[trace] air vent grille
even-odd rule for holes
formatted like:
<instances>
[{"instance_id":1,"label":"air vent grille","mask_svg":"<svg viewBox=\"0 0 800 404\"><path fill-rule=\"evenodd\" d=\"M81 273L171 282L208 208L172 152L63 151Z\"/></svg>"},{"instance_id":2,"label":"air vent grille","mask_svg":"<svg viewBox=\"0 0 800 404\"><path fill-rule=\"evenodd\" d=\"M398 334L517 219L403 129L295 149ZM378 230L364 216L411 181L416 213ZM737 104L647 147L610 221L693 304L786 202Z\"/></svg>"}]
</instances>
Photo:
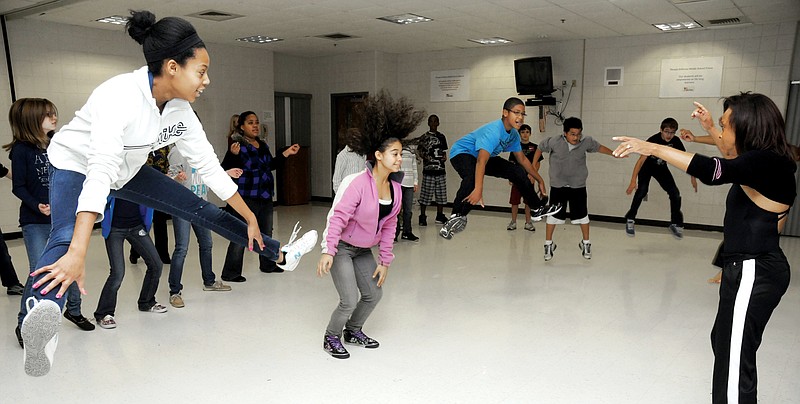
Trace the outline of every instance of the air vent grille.
<instances>
[{"instance_id":1,"label":"air vent grille","mask_svg":"<svg viewBox=\"0 0 800 404\"><path fill-rule=\"evenodd\" d=\"M207 10L187 15L189 17L193 17L206 20L215 21L225 21L243 17L243 15L234 14L221 11L217 10Z\"/></svg>"},{"instance_id":2,"label":"air vent grille","mask_svg":"<svg viewBox=\"0 0 800 404\"><path fill-rule=\"evenodd\" d=\"M339 33L334 33L330 34L317 36L320 38L329 39L335 41L350 39L355 38L356 37L347 34Z\"/></svg>"},{"instance_id":3,"label":"air vent grille","mask_svg":"<svg viewBox=\"0 0 800 404\"><path fill-rule=\"evenodd\" d=\"M741 20L735 17L733 18L719 19L709 20L709 25L723 25L740 24Z\"/></svg>"}]
</instances>

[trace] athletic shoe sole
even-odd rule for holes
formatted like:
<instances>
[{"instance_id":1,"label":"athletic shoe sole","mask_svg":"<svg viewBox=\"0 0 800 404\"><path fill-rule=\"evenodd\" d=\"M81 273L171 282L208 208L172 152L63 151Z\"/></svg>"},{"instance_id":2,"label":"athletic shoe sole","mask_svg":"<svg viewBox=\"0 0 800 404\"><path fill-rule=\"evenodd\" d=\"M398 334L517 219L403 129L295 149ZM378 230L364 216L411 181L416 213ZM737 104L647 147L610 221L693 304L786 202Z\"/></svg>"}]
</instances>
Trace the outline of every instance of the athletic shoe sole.
<instances>
[{"instance_id":1,"label":"athletic shoe sole","mask_svg":"<svg viewBox=\"0 0 800 404\"><path fill-rule=\"evenodd\" d=\"M538 221L545 217L551 216L561 211L563 207L563 206L559 204L557 208L553 209L552 206L547 211L542 214L538 215L532 215L532 220L537 221Z\"/></svg>"},{"instance_id":2,"label":"athletic shoe sole","mask_svg":"<svg viewBox=\"0 0 800 404\"><path fill-rule=\"evenodd\" d=\"M52 355L54 350L48 354L47 349L49 343L56 336L56 344L61 321L61 310L57 303L50 300L40 300L29 312L23 321L21 333L24 347L24 368L27 375L37 377L46 375L50 371L52 364Z\"/></svg>"}]
</instances>

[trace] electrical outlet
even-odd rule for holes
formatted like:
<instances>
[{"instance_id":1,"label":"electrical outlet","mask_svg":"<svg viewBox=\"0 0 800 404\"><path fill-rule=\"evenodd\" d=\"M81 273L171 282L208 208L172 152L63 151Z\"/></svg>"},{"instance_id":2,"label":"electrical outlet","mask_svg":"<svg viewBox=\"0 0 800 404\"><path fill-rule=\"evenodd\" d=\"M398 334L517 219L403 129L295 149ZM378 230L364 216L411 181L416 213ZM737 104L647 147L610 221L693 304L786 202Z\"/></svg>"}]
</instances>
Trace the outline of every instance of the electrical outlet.
<instances>
[{"instance_id":1,"label":"electrical outlet","mask_svg":"<svg viewBox=\"0 0 800 404\"><path fill-rule=\"evenodd\" d=\"M577 83L577 80L573 79L571 85L571 87L576 87Z\"/></svg>"}]
</instances>

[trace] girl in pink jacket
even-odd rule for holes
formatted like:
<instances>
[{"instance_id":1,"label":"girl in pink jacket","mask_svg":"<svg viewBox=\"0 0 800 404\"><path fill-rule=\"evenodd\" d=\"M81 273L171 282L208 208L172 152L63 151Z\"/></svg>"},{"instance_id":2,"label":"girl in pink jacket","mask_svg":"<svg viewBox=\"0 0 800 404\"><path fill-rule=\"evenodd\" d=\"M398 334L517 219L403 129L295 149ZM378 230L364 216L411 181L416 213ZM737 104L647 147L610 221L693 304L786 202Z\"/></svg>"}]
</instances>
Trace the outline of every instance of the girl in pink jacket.
<instances>
[{"instance_id":1,"label":"girl in pink jacket","mask_svg":"<svg viewBox=\"0 0 800 404\"><path fill-rule=\"evenodd\" d=\"M397 219L402 200L401 184L402 180L401 165L402 145L400 139L405 137L415 129L424 116L424 112L414 112L412 107L404 98L394 103L386 92L380 92L377 97L371 97L366 101L364 126L351 143L357 153L367 156L368 160L365 171L347 176L341 183L328 216L322 243L322 254L316 270L319 276L330 273L340 298L326 329L323 344L324 350L335 358L344 359L350 356L341 342L366 348L377 348L380 343L364 334L362 327L382 297L382 286L394 257L392 251ZM391 131L386 125L386 119L378 119L386 114L389 108L402 112L396 122L392 122ZM379 256L377 262L370 248L379 244ZM370 127L373 122L381 123Z\"/></svg>"}]
</instances>

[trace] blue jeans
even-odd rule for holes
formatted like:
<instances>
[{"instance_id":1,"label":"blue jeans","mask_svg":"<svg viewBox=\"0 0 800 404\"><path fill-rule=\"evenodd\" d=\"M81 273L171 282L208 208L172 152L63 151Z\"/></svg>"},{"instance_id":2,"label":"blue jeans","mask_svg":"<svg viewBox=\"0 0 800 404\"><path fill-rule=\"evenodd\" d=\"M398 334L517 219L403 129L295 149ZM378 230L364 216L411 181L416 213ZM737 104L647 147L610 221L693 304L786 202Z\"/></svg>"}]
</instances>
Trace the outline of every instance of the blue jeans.
<instances>
[{"instance_id":1,"label":"blue jeans","mask_svg":"<svg viewBox=\"0 0 800 404\"><path fill-rule=\"evenodd\" d=\"M343 329L354 330L360 330L382 297L383 290L377 286L377 278L373 278L373 274L377 267L377 264L370 248L361 248L339 241L337 254L333 258L333 262L330 272L332 279L340 298L340 302L332 314L326 330L326 335L341 335Z\"/></svg>"},{"instance_id":2,"label":"blue jeans","mask_svg":"<svg viewBox=\"0 0 800 404\"><path fill-rule=\"evenodd\" d=\"M98 321L106 315L115 315L118 292L125 274L125 265L124 242L126 239L135 250L140 252L147 268L144 277L139 297L137 302L139 310L146 311L156 304L155 296L158 286L163 266L153 243L142 224L131 228L124 228L112 227L105 241L110 267L110 273L103 287L94 316Z\"/></svg>"},{"instance_id":3,"label":"blue jeans","mask_svg":"<svg viewBox=\"0 0 800 404\"><path fill-rule=\"evenodd\" d=\"M122 189L110 191L112 196L148 206L207 228L234 242L244 245L248 243L246 223L195 195L192 191L160 172L148 166L144 166ZM40 268L54 263L68 251L74 230L77 205L85 175L72 171L51 167L50 176L50 198L52 229L47 245L36 267ZM254 251L276 261L279 255L280 243L261 233L266 248L262 251L258 245L254 245ZM66 297L56 298L58 287L43 296L41 292L45 287L41 286L31 294L38 299L51 299L63 308ZM32 283L36 283L46 274L39 274Z\"/></svg>"},{"instance_id":4,"label":"blue jeans","mask_svg":"<svg viewBox=\"0 0 800 404\"><path fill-rule=\"evenodd\" d=\"M51 228L51 224L26 224L21 226L23 236L23 240L25 245L29 264L29 273L35 271L35 266L45 247L48 239ZM67 294L67 311L74 316L80 316L82 300L77 284L73 283L68 289ZM28 275L20 305L20 310L18 314L18 324L20 327L27 312L26 300L30 295L29 291L31 290L32 278Z\"/></svg>"},{"instance_id":5,"label":"blue jeans","mask_svg":"<svg viewBox=\"0 0 800 404\"><path fill-rule=\"evenodd\" d=\"M247 205L255 215L260 229L271 237L273 230L273 201L270 199L252 198L243 198ZM228 247L221 275L222 280L230 280L242 275L243 263L244 245L232 240ZM275 271L277 267L274 259L262 255L259 258L259 266L262 271L267 272Z\"/></svg>"},{"instance_id":6,"label":"blue jeans","mask_svg":"<svg viewBox=\"0 0 800 404\"><path fill-rule=\"evenodd\" d=\"M171 260L169 275L169 280L170 294L178 294L183 288L181 282L184 264L187 253L190 235L190 230L193 229L197 239L199 247L199 258L202 278L204 285L212 285L215 281L215 275L212 269L212 247L213 245L211 233L208 229L176 217L173 220L173 225L175 241L175 248Z\"/></svg>"}]
</instances>

